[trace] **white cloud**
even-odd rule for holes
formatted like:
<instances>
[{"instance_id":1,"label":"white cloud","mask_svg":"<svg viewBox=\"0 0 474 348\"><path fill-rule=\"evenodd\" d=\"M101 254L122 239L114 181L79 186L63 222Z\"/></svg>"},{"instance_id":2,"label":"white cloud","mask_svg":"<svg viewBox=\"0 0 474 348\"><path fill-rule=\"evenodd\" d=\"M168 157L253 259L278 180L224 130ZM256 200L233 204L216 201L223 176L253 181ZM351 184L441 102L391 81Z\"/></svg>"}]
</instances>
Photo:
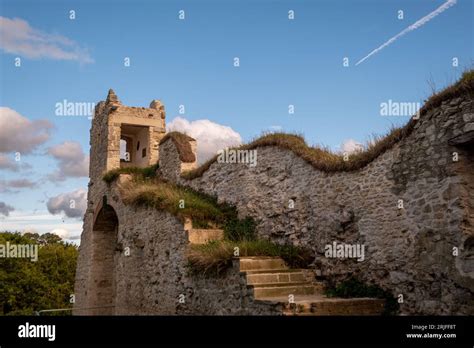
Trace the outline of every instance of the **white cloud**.
<instances>
[{"instance_id":1,"label":"white cloud","mask_svg":"<svg viewBox=\"0 0 474 348\"><path fill-rule=\"evenodd\" d=\"M443 4L433 11L406 28L402 31L388 40L380 46L372 51L366 56L358 61L355 65L358 65L367 59L371 56L375 54L391 44L401 37L410 32L419 28L443 12L456 4L458 0L448 0Z\"/></svg>"},{"instance_id":2,"label":"white cloud","mask_svg":"<svg viewBox=\"0 0 474 348\"><path fill-rule=\"evenodd\" d=\"M49 175L50 180L55 181L62 181L69 177L87 177L89 169L89 156L87 156L83 153L81 145L77 142L67 141L60 144L48 148L48 153L58 161L58 170L55 172Z\"/></svg>"},{"instance_id":3,"label":"white cloud","mask_svg":"<svg viewBox=\"0 0 474 348\"><path fill-rule=\"evenodd\" d=\"M80 240L81 234L79 233L74 234L74 235L67 229L60 227L62 228L54 228L54 229L50 231L50 233L55 234L61 238L61 239L69 241L75 241Z\"/></svg>"},{"instance_id":4,"label":"white cloud","mask_svg":"<svg viewBox=\"0 0 474 348\"><path fill-rule=\"evenodd\" d=\"M363 144L358 142L353 139L348 139L344 141L343 142L340 146L341 152L349 154L356 152L358 152L364 150L364 146Z\"/></svg>"},{"instance_id":5,"label":"white cloud","mask_svg":"<svg viewBox=\"0 0 474 348\"><path fill-rule=\"evenodd\" d=\"M67 229L61 228L56 228L52 230L51 229L50 233L55 234L61 238L62 239L69 239L69 231Z\"/></svg>"},{"instance_id":6,"label":"white cloud","mask_svg":"<svg viewBox=\"0 0 474 348\"><path fill-rule=\"evenodd\" d=\"M12 19L0 16L0 46L6 53L17 54L28 58L37 59L46 58L58 60L73 60L82 63L92 63L93 61L86 49L82 48L78 43L61 35L46 33L31 27L27 21L16 17Z\"/></svg>"},{"instance_id":7,"label":"white cloud","mask_svg":"<svg viewBox=\"0 0 474 348\"><path fill-rule=\"evenodd\" d=\"M7 107L0 107L0 152L4 153L15 152L22 154L30 153L38 146L42 144L49 139L52 125L48 120L37 120L31 121L14 110Z\"/></svg>"},{"instance_id":8,"label":"white cloud","mask_svg":"<svg viewBox=\"0 0 474 348\"><path fill-rule=\"evenodd\" d=\"M186 134L197 140L197 154L198 162L202 163L217 153L217 151L228 147L239 146L242 142L241 135L229 127L219 124L206 119L191 121L192 122L180 117L175 117L167 126L167 131L178 131Z\"/></svg>"},{"instance_id":9,"label":"white cloud","mask_svg":"<svg viewBox=\"0 0 474 348\"><path fill-rule=\"evenodd\" d=\"M9 231L17 231L25 233L27 232L43 234L44 233L56 233L53 231L66 230L69 241L79 240L83 225L82 221L72 220L73 222L60 216L51 215L46 211L19 211L15 210L5 217L0 218L1 222L2 230Z\"/></svg>"},{"instance_id":10,"label":"white cloud","mask_svg":"<svg viewBox=\"0 0 474 348\"><path fill-rule=\"evenodd\" d=\"M47 208L50 213L54 215L59 214L62 212L68 217L74 218L82 218L84 214L87 207L87 191L84 189L78 189L71 192L64 193L56 196L49 199L47 203Z\"/></svg>"}]
</instances>

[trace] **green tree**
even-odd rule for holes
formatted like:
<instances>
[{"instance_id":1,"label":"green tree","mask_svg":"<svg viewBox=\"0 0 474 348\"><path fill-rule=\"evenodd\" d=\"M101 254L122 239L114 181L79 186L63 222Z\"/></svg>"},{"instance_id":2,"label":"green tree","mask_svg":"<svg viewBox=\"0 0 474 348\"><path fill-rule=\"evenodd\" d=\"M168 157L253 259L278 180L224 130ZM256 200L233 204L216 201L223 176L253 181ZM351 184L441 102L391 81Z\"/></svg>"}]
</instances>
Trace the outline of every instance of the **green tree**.
<instances>
[{"instance_id":1,"label":"green tree","mask_svg":"<svg viewBox=\"0 0 474 348\"><path fill-rule=\"evenodd\" d=\"M75 245L62 241L60 237L49 233L41 235L34 233L21 234L17 232L0 232L0 244L6 245L7 241L11 244L39 244L38 259L35 263L28 258L8 258L0 257L0 315L34 315L36 311L47 309L66 308L71 308L70 297L73 293L75 273L78 250ZM70 314L70 312L58 312L59 315Z\"/></svg>"}]
</instances>

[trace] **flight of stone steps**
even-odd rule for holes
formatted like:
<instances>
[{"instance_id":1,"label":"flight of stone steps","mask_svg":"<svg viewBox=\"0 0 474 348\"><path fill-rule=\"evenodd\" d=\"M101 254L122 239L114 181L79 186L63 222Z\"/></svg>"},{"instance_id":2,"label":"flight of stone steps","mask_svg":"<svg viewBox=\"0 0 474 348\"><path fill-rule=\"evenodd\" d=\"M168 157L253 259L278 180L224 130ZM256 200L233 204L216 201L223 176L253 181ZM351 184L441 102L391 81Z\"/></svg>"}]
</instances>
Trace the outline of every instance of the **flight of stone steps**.
<instances>
[{"instance_id":1,"label":"flight of stone steps","mask_svg":"<svg viewBox=\"0 0 474 348\"><path fill-rule=\"evenodd\" d=\"M240 257L240 271L245 274L247 281L247 287L253 290L255 301L266 301L283 304L283 315L307 315L311 316L328 315L379 315L383 312L385 301L381 299L367 298L329 298L324 295L324 287L322 283L315 282L314 274L311 270L303 269L290 269L280 257Z\"/></svg>"}]
</instances>

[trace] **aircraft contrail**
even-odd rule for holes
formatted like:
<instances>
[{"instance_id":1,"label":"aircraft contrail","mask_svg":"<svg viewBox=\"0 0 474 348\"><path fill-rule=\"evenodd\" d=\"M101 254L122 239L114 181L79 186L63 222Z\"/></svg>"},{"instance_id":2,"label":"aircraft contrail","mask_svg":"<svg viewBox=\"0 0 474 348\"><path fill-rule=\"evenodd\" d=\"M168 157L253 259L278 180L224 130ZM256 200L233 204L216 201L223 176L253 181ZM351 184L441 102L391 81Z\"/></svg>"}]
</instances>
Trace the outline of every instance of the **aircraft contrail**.
<instances>
[{"instance_id":1,"label":"aircraft contrail","mask_svg":"<svg viewBox=\"0 0 474 348\"><path fill-rule=\"evenodd\" d=\"M409 26L399 33L368 54L368 55L358 61L355 65L358 65L373 55L394 42L401 37L410 32L422 26L432 19L434 18L449 8L457 3L457 0L448 0L438 8Z\"/></svg>"}]
</instances>

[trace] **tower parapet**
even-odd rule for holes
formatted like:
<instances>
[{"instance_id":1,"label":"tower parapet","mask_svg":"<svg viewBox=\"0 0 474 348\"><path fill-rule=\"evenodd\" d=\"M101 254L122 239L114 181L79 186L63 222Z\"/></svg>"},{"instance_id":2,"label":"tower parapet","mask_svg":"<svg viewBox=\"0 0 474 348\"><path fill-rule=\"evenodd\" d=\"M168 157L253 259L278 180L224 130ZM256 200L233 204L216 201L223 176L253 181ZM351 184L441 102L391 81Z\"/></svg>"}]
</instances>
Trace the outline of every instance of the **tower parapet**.
<instances>
[{"instance_id":1,"label":"tower parapet","mask_svg":"<svg viewBox=\"0 0 474 348\"><path fill-rule=\"evenodd\" d=\"M165 108L161 101L157 100L152 101L149 108L141 107L130 107L122 104L113 90L110 88L106 100L98 103L96 108L91 131L90 177L92 182L106 171L123 167L144 167L158 163L159 157L159 143L165 134Z\"/></svg>"}]
</instances>

